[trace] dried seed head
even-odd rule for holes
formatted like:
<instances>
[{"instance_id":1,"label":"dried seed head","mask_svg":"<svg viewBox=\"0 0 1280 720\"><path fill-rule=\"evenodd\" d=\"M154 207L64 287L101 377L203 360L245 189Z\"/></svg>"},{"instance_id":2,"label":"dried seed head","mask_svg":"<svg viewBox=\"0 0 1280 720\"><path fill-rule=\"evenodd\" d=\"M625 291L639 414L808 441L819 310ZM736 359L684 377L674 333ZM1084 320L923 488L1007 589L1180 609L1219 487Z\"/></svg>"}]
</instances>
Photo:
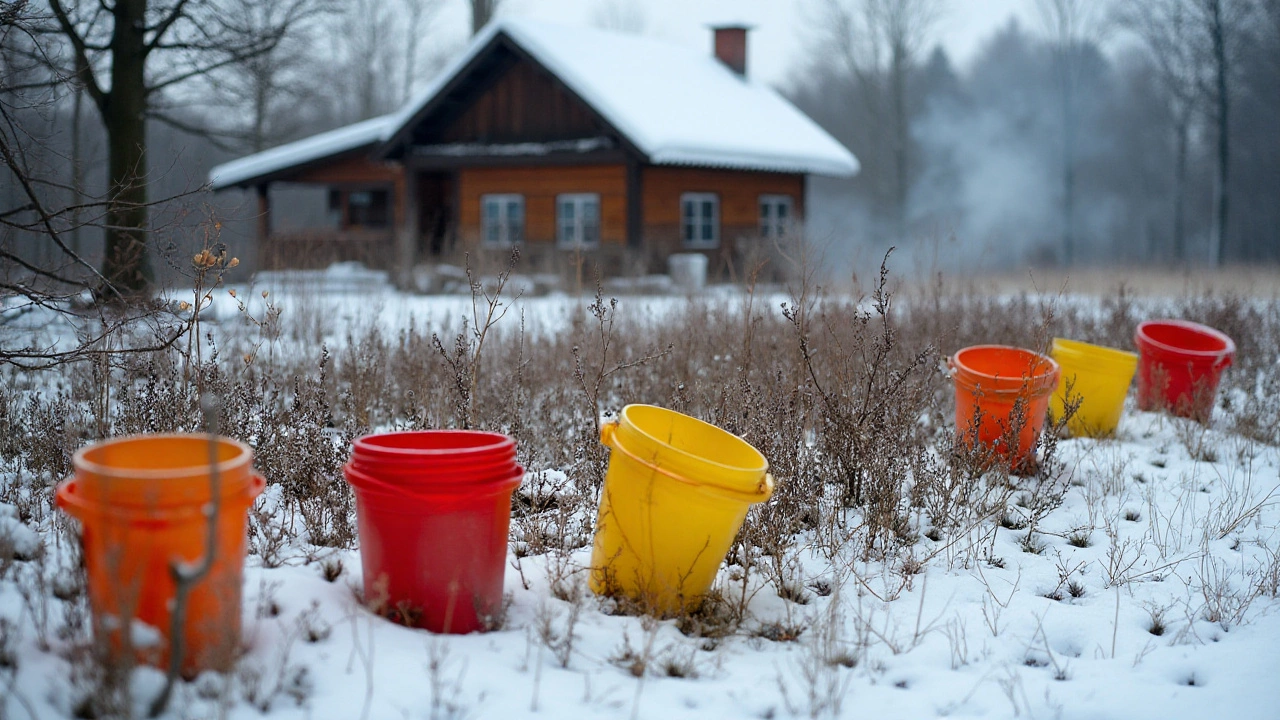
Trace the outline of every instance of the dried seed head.
<instances>
[{"instance_id":1,"label":"dried seed head","mask_svg":"<svg viewBox=\"0 0 1280 720\"><path fill-rule=\"evenodd\" d=\"M237 294L235 289L234 288L228 290L228 294L233 298L237 297Z\"/></svg>"},{"instance_id":2,"label":"dried seed head","mask_svg":"<svg viewBox=\"0 0 1280 720\"><path fill-rule=\"evenodd\" d=\"M233 268L238 266L239 262L238 257L232 257L225 267L229 268Z\"/></svg>"},{"instance_id":3,"label":"dried seed head","mask_svg":"<svg viewBox=\"0 0 1280 720\"><path fill-rule=\"evenodd\" d=\"M196 267L201 268L210 268L218 262L218 258L211 253L208 249L204 249L193 257L193 262Z\"/></svg>"},{"instance_id":4,"label":"dried seed head","mask_svg":"<svg viewBox=\"0 0 1280 720\"><path fill-rule=\"evenodd\" d=\"M268 297L269 293L267 290L263 290L261 294L261 296L265 299Z\"/></svg>"},{"instance_id":5,"label":"dried seed head","mask_svg":"<svg viewBox=\"0 0 1280 720\"><path fill-rule=\"evenodd\" d=\"M180 301L178 306L180 311L186 311L191 307L189 303L185 301Z\"/></svg>"}]
</instances>

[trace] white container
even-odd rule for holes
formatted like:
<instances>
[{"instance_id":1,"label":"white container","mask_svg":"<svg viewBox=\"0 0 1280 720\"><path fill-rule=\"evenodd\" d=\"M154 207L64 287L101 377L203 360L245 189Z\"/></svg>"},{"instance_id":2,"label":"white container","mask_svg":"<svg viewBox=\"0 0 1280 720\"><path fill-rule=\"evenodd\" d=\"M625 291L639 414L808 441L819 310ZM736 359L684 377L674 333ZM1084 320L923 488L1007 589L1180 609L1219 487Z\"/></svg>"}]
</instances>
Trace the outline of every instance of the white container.
<instances>
[{"instance_id":1,"label":"white container","mask_svg":"<svg viewBox=\"0 0 1280 720\"><path fill-rule=\"evenodd\" d=\"M702 289L706 284L708 264L708 259L706 255L699 253L679 253L668 256L668 274L671 278L676 288L688 292L694 292Z\"/></svg>"}]
</instances>

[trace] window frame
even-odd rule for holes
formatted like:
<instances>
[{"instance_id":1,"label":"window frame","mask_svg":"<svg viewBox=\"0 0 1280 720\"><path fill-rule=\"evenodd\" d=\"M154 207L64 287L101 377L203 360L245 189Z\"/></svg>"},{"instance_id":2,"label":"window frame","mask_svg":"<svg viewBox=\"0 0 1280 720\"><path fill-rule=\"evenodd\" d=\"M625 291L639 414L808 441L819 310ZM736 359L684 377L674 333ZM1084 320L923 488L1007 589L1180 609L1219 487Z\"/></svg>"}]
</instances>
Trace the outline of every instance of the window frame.
<instances>
[{"instance_id":1,"label":"window frame","mask_svg":"<svg viewBox=\"0 0 1280 720\"><path fill-rule=\"evenodd\" d=\"M601 193L581 192L558 194L555 199L556 215L556 247L564 250L581 250L598 248L601 242L602 214ZM588 204L594 204L595 211L594 228L594 238L589 241L586 237L587 222L584 211ZM573 217L567 226L562 208L567 204L573 208ZM572 237L566 238L565 229L570 228Z\"/></svg>"},{"instance_id":2,"label":"window frame","mask_svg":"<svg viewBox=\"0 0 1280 720\"><path fill-rule=\"evenodd\" d=\"M791 195L785 194L760 194L758 198L758 231L762 237L782 237L789 233L795 224L794 201ZM777 218L777 208L786 206L787 216L784 221ZM766 208L770 209L772 217L766 218L765 213Z\"/></svg>"},{"instance_id":3,"label":"window frame","mask_svg":"<svg viewBox=\"0 0 1280 720\"><path fill-rule=\"evenodd\" d=\"M352 229L381 231L391 228L393 224L393 193L391 188L384 186L370 186L349 189L345 193L347 226Z\"/></svg>"},{"instance_id":4,"label":"window frame","mask_svg":"<svg viewBox=\"0 0 1280 720\"><path fill-rule=\"evenodd\" d=\"M683 249L704 250L719 248L721 231L720 194L712 192L685 192L680 195L679 217L680 235ZM694 203L696 209L692 224L686 212L686 208L688 203ZM706 217L702 212L707 202L712 202L710 218ZM709 224L711 231L711 239L701 237ZM691 239L688 231L691 225L699 229L692 234L698 236Z\"/></svg>"},{"instance_id":5,"label":"window frame","mask_svg":"<svg viewBox=\"0 0 1280 720\"><path fill-rule=\"evenodd\" d=\"M517 193L488 193L480 195L480 220L481 246L491 248L509 248L524 241L526 221L526 207L524 195ZM499 236L497 240L490 240L490 229L493 227L487 213L489 203L497 203L499 207L497 225ZM519 206L519 232L513 239L511 216L511 206Z\"/></svg>"}]
</instances>

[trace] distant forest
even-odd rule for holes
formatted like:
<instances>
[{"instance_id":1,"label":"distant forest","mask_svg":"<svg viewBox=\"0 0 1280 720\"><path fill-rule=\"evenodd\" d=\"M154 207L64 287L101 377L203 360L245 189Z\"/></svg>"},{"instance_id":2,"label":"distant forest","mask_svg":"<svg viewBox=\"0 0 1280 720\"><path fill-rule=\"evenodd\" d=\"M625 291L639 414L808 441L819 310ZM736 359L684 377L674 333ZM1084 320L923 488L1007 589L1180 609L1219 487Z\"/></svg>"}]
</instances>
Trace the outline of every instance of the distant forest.
<instances>
[{"instance_id":1,"label":"distant forest","mask_svg":"<svg viewBox=\"0 0 1280 720\"><path fill-rule=\"evenodd\" d=\"M990 36L973 58L958 66L936 42L945 31L942 0L803 0L815 21L804 35L806 52L779 90L857 154L863 171L851 181L812 180L808 233L833 254L874 256L893 244L925 268L978 272L1025 266L1213 265L1280 262L1280 0L1036 0L1042 23L1009 23ZM164 11L180 7L187 28L217 17L227 38L250 41L198 48L176 41L165 64L147 65L144 195L157 275L164 275L212 217L229 246L244 246L252 232L253 203L238 193L194 194L215 163L393 110L424 85L461 46L440 41L434 20L447 0L225 0L193 4L146 1L149 33L164 37ZM38 268L60 260L32 213L23 174L55 214L63 239L85 257L100 257L106 217L88 200L110 198L107 171L111 143L66 25L77 26L102 43L113 3L0 2L0 95L6 111L0 138L12 158L0 173L0 249ZM590 18L595 24L626 32L645 32L643 2L608 0ZM478 25L500 7L498 0L468 0ZM89 44L87 65L104 77L111 64ZM63 5L108 16L60 19L55 11Z\"/></svg>"},{"instance_id":2,"label":"distant forest","mask_svg":"<svg viewBox=\"0 0 1280 720\"><path fill-rule=\"evenodd\" d=\"M858 155L864 171L852 181L817 180L809 227L816 237L838 238L846 227L873 249L895 244L914 253L917 264L972 271L1024 266L1211 265L1280 261L1280 2L1216 0L1039 0L1040 27L1007 23L961 68L940 48L927 42L937 30L935 1L848 2L827 1L825 21L810 60L795 72L785 94Z\"/></svg>"}]
</instances>

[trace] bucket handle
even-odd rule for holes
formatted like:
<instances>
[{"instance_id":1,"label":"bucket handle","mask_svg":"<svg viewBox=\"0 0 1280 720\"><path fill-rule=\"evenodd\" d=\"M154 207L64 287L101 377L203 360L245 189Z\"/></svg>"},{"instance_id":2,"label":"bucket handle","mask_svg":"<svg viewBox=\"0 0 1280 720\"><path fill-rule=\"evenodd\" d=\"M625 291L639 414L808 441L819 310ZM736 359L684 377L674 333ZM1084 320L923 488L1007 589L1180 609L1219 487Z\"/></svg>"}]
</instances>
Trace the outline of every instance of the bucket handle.
<instances>
[{"instance_id":1,"label":"bucket handle","mask_svg":"<svg viewBox=\"0 0 1280 720\"><path fill-rule=\"evenodd\" d=\"M619 424L618 421L610 421L602 425L600 429L600 439L601 443L611 448L616 447L613 441L616 430Z\"/></svg>"},{"instance_id":2,"label":"bucket handle","mask_svg":"<svg viewBox=\"0 0 1280 720\"><path fill-rule=\"evenodd\" d=\"M692 480L671 472L640 457L624 447L621 443L615 442L615 434L619 423L614 421L601 425L601 443L613 449L619 451L632 460L648 468L654 472L681 483L698 488L710 488L742 495L749 494L742 491L713 484L703 483ZM766 472L752 498L751 502L763 502L768 500L773 494L775 482L771 473Z\"/></svg>"}]
</instances>

